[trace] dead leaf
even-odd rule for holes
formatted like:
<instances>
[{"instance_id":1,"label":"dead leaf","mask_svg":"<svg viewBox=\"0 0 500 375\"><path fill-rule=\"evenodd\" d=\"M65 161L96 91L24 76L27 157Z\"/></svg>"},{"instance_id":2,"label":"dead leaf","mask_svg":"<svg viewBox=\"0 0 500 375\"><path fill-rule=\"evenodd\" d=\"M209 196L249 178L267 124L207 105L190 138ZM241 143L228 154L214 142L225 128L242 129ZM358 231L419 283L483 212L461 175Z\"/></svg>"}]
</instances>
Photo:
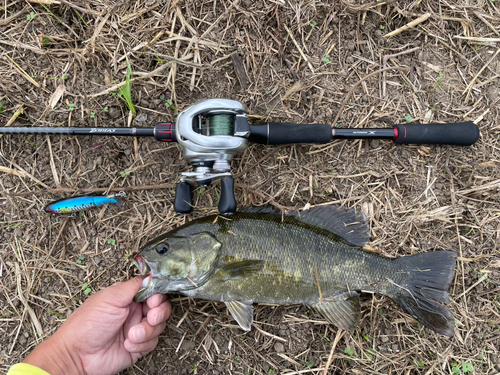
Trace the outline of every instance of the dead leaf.
<instances>
[{"instance_id":1,"label":"dead leaf","mask_svg":"<svg viewBox=\"0 0 500 375\"><path fill-rule=\"evenodd\" d=\"M65 88L64 84L60 84L52 95L49 101L49 106L53 109L55 108L59 101L62 97L65 91Z\"/></svg>"},{"instance_id":2,"label":"dead leaf","mask_svg":"<svg viewBox=\"0 0 500 375\"><path fill-rule=\"evenodd\" d=\"M484 167L493 167L495 166L497 162L496 162L492 160L492 161L485 162L481 163L479 163L479 166Z\"/></svg>"}]
</instances>

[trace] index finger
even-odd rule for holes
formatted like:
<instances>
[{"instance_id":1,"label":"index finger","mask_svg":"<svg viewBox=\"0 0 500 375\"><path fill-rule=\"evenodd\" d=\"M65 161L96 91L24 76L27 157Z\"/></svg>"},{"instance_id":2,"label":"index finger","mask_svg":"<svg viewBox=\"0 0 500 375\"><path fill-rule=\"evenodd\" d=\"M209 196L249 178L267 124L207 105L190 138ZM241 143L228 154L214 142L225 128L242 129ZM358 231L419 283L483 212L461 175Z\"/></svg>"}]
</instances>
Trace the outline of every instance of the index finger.
<instances>
[{"instance_id":1,"label":"index finger","mask_svg":"<svg viewBox=\"0 0 500 375\"><path fill-rule=\"evenodd\" d=\"M148 298L147 301L146 301L149 308L152 309L159 306L161 304L166 301L166 295L164 294L154 294L154 295Z\"/></svg>"}]
</instances>

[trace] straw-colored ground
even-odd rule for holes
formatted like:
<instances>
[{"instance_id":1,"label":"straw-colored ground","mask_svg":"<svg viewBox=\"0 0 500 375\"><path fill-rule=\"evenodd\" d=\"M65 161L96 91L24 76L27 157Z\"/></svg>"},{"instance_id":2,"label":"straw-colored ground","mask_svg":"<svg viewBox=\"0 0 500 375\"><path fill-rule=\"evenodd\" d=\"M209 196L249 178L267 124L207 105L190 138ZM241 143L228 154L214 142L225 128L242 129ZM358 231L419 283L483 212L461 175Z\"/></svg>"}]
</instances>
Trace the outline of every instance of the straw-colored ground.
<instances>
[{"instance_id":1,"label":"straw-colored ground","mask_svg":"<svg viewBox=\"0 0 500 375\"><path fill-rule=\"evenodd\" d=\"M270 120L303 123L337 123L342 127L387 127L407 121L417 123L475 121L481 129L481 138L473 147L425 146L396 146L390 141L335 141L328 145L252 146L233 162L239 206L268 203L296 209L318 204L340 204L370 213L371 246L386 256L401 256L444 248L459 252L455 280L450 290L456 323L455 338L446 338L424 329L382 295L363 295L361 326L353 332L342 332L302 306L255 306L256 327L248 334L238 329L224 305L172 295L173 314L156 350L124 373L139 374L450 374L454 373L497 374L500 370L500 199L500 101L500 11L496 0L371 2L367 1L317 2L311 0L217 1L6 0L0 4L0 126L129 126L128 106L111 93L125 78L128 58L132 72L132 99L139 117L130 121L132 126L153 126L156 122L175 119L176 112L201 99L223 97L246 103L255 122ZM174 185L188 166L182 159L179 147L144 138L41 136L9 136L0 138L0 310L0 373L22 359L86 299L82 285L94 292L137 273L124 256L137 250L148 240L190 219L216 212L218 184L194 194L196 208L190 216L178 216L173 210ZM45 203L75 194L89 193L126 190L129 199L123 212L113 207L89 211L75 220L57 219L39 211ZM246 74L236 75L235 54L239 55ZM416 20L416 24L392 37L386 35ZM394 68L370 75L388 66Z\"/></svg>"}]
</instances>

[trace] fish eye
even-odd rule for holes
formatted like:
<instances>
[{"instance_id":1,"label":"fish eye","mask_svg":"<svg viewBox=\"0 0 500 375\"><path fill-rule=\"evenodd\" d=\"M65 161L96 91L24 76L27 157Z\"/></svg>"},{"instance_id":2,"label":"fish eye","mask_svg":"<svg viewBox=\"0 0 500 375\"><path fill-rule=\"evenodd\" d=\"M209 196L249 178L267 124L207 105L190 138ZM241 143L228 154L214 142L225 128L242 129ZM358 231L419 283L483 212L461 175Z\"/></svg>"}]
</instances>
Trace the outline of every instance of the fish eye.
<instances>
[{"instance_id":1,"label":"fish eye","mask_svg":"<svg viewBox=\"0 0 500 375\"><path fill-rule=\"evenodd\" d=\"M169 248L168 244L165 243L161 243L156 246L156 251L158 254L162 254L166 253L169 249Z\"/></svg>"}]
</instances>

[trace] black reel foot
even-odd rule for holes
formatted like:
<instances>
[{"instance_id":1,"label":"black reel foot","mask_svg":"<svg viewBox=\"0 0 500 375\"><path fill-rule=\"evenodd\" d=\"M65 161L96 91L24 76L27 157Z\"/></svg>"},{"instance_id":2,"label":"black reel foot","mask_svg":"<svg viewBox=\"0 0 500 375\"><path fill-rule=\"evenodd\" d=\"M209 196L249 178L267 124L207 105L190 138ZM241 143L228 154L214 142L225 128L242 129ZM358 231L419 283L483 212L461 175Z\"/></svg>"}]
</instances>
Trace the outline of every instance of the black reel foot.
<instances>
[{"instance_id":1,"label":"black reel foot","mask_svg":"<svg viewBox=\"0 0 500 375\"><path fill-rule=\"evenodd\" d=\"M186 182L179 182L176 187L176 191L174 203L174 209L177 213L181 214L185 214L190 213L193 209L192 205L191 190L190 185Z\"/></svg>"}]
</instances>

